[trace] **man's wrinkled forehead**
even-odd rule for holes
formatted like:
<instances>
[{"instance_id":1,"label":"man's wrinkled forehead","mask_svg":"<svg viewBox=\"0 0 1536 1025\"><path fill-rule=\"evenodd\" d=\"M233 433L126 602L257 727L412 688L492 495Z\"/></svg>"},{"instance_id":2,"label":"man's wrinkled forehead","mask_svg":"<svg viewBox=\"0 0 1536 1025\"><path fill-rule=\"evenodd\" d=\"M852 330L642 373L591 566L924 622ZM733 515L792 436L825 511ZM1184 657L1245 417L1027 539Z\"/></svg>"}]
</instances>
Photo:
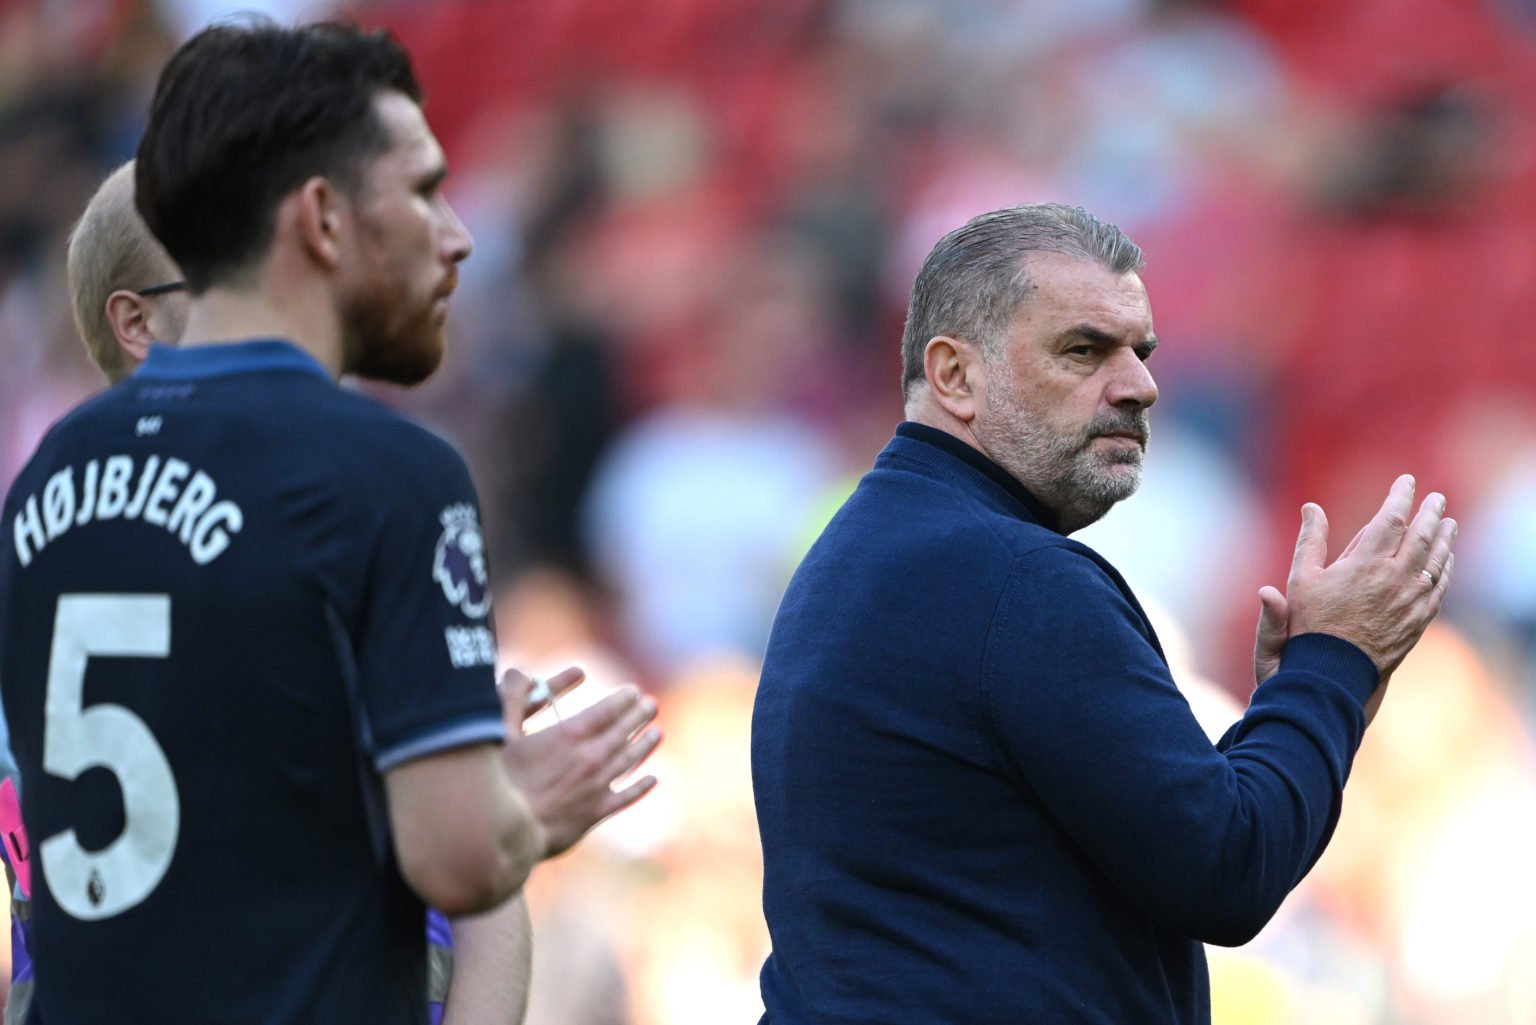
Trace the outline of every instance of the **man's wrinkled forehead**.
<instances>
[{"instance_id":1,"label":"man's wrinkled forehead","mask_svg":"<svg viewBox=\"0 0 1536 1025\"><path fill-rule=\"evenodd\" d=\"M1039 253L1026 258L1021 269L1026 297L1015 312L1015 321L1022 319L1036 322L1046 319L1056 322L1060 330L1076 324L1084 324L1100 332L1138 342L1155 340L1149 295L1140 275L1133 270L1119 275L1091 257L1054 253Z\"/></svg>"}]
</instances>

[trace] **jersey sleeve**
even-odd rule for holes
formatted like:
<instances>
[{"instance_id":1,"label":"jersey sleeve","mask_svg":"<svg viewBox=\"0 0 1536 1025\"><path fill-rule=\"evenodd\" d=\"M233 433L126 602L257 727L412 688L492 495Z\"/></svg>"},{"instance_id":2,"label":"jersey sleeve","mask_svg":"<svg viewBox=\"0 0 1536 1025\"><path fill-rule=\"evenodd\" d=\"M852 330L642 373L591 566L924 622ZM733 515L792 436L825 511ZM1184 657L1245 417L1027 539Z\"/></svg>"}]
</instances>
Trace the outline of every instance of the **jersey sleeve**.
<instances>
[{"instance_id":1,"label":"jersey sleeve","mask_svg":"<svg viewBox=\"0 0 1536 1025\"><path fill-rule=\"evenodd\" d=\"M1054 546L1023 556L1015 564L998 607L986 654L982 695L992 737L1006 767L1125 895L1158 922L1210 943L1241 943L1263 926L1327 844L1339 814L1345 777L1364 730L1362 703L1375 683L1375 668L1361 651L1338 638L1310 634L1289 642L1280 672L1262 685L1224 751L1209 742L1159 654L1145 620L1107 572L1084 554Z\"/></svg>"},{"instance_id":2,"label":"jersey sleeve","mask_svg":"<svg viewBox=\"0 0 1536 1025\"><path fill-rule=\"evenodd\" d=\"M370 554L361 619L354 642L364 737L377 769L382 772L410 759L477 742L506 739L494 674L496 647L491 618L491 592L476 495L467 470L457 452L439 439L417 436L418 444L399 446L373 489L377 530Z\"/></svg>"}]
</instances>

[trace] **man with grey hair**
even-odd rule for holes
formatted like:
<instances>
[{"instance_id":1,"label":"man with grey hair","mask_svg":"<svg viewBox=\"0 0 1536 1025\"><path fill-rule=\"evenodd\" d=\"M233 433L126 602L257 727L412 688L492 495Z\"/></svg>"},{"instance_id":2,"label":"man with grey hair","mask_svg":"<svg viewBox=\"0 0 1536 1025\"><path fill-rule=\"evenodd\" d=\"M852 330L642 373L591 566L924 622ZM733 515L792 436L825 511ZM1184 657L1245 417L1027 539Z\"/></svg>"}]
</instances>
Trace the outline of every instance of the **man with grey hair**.
<instances>
[{"instance_id":1,"label":"man with grey hair","mask_svg":"<svg viewBox=\"0 0 1536 1025\"><path fill-rule=\"evenodd\" d=\"M1040 204L987 213L941 239L916 277L903 341L905 422L808 554L790 585L774 625L754 713L751 765L765 860L764 906L773 944L760 983L772 1025L1015 1022L1181 1025L1210 1022L1209 984L1201 941L1237 945L1254 936L1322 852L1337 821L1348 767L1391 675L1439 610L1450 578L1456 525L1435 493L1414 509L1414 478L1398 477L1380 510L1335 562L1327 562L1328 524L1321 508L1307 504L1286 589L1263 588L1255 652L1256 690L1246 714L1213 746L1175 685L1150 622L1119 573L1093 550L1065 536L1095 521L1138 487L1156 386L1146 364L1157 345L1138 248L1117 229L1078 208Z\"/></svg>"}]
</instances>

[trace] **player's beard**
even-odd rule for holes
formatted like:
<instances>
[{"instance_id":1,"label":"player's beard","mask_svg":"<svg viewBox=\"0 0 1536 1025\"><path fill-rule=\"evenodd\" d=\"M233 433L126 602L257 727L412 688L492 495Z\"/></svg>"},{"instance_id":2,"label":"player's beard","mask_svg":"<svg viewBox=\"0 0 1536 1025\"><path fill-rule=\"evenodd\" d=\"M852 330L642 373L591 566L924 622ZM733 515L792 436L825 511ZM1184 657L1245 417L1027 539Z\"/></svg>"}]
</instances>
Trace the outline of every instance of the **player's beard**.
<instances>
[{"instance_id":1,"label":"player's beard","mask_svg":"<svg viewBox=\"0 0 1536 1025\"><path fill-rule=\"evenodd\" d=\"M1096 414L1085 429L1070 429L1055 425L1032 413L1013 397L998 389L989 389L986 396L987 422L976 428L988 454L1060 518L1064 532L1072 532L1102 518L1114 505L1133 494L1139 486L1149 422L1145 409L1106 409ZM1107 452L1098 450L1093 442L1102 435L1132 431L1143 440L1139 448L1116 447Z\"/></svg>"},{"instance_id":2,"label":"player's beard","mask_svg":"<svg viewBox=\"0 0 1536 1025\"><path fill-rule=\"evenodd\" d=\"M444 351L444 326L434 299L413 303L397 291L380 288L355 295L344 306L342 311L345 328L346 371L363 378L407 386L418 384L430 377L440 364Z\"/></svg>"}]
</instances>

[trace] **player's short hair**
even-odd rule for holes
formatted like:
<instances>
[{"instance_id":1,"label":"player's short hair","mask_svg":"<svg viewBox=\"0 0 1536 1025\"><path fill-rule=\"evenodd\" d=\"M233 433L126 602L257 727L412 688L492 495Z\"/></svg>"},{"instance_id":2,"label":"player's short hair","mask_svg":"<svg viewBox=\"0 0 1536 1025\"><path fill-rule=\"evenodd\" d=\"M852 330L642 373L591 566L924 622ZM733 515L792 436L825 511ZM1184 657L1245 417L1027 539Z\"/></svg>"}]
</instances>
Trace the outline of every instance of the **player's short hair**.
<instances>
[{"instance_id":1,"label":"player's short hair","mask_svg":"<svg viewBox=\"0 0 1536 1025\"><path fill-rule=\"evenodd\" d=\"M111 173L93 196L69 235L66 268L74 324L92 359L110 380L119 380L132 369L130 358L119 344L106 312L107 296L119 289L137 290L165 283L179 274L168 255L150 233L134 206L134 168L131 160Z\"/></svg>"},{"instance_id":2,"label":"player's short hair","mask_svg":"<svg viewBox=\"0 0 1536 1025\"><path fill-rule=\"evenodd\" d=\"M280 200L310 177L323 176L350 193L361 185L367 159L387 149L391 141L373 106L377 94L396 90L419 104L423 96L406 51L387 30L365 31L355 25L331 22L286 28L262 17L214 24L181 45L162 71L138 152L136 201L141 215L181 269L193 295L248 269L270 247Z\"/></svg>"},{"instance_id":3,"label":"player's short hair","mask_svg":"<svg viewBox=\"0 0 1536 1025\"><path fill-rule=\"evenodd\" d=\"M1144 265L1142 250L1114 225L1101 221L1080 207L1043 203L1013 206L980 215L942 237L925 260L913 285L902 341L903 393L924 378L924 351L929 340L940 335L970 340L989 354L1001 343L1010 322L1033 288L1025 267L1028 256L1044 252L1092 259L1116 274L1140 271Z\"/></svg>"}]
</instances>

